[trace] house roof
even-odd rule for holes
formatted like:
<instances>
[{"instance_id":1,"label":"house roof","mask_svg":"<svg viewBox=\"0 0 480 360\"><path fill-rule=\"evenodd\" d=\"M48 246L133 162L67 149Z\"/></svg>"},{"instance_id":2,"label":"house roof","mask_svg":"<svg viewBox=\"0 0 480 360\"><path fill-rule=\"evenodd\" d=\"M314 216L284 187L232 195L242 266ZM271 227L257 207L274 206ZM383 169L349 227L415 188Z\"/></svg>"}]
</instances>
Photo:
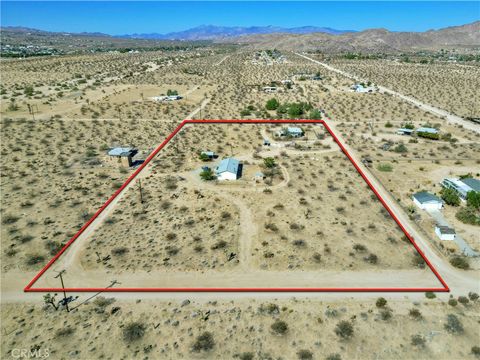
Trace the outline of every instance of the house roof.
<instances>
[{"instance_id":1,"label":"house roof","mask_svg":"<svg viewBox=\"0 0 480 360\"><path fill-rule=\"evenodd\" d=\"M435 202L442 203L442 200L438 197L432 194L425 191L424 191L414 194L413 196L417 201L423 204L426 203L430 203Z\"/></svg>"},{"instance_id":2,"label":"house roof","mask_svg":"<svg viewBox=\"0 0 480 360\"><path fill-rule=\"evenodd\" d=\"M466 178L459 180L466 185L471 188L471 190L478 192L480 192L480 180L473 178Z\"/></svg>"},{"instance_id":3,"label":"house roof","mask_svg":"<svg viewBox=\"0 0 480 360\"><path fill-rule=\"evenodd\" d=\"M452 184L457 191L461 190L465 193L472 190L470 186L466 183L465 182L466 179L461 180L456 178L445 178L443 181L443 183L449 183L449 186L452 186Z\"/></svg>"},{"instance_id":4,"label":"house roof","mask_svg":"<svg viewBox=\"0 0 480 360\"><path fill-rule=\"evenodd\" d=\"M115 156L126 157L135 155L137 153L137 149L128 147L117 147L109 150L108 153L109 156Z\"/></svg>"},{"instance_id":5,"label":"house roof","mask_svg":"<svg viewBox=\"0 0 480 360\"><path fill-rule=\"evenodd\" d=\"M421 127L417 129L416 128L416 132L429 133L433 134L437 134L438 132L438 130L434 128L426 127Z\"/></svg>"},{"instance_id":6,"label":"house roof","mask_svg":"<svg viewBox=\"0 0 480 360\"><path fill-rule=\"evenodd\" d=\"M297 133L303 133L303 130L301 128L297 127L287 127L287 132L290 133L296 134Z\"/></svg>"},{"instance_id":7,"label":"house roof","mask_svg":"<svg viewBox=\"0 0 480 360\"><path fill-rule=\"evenodd\" d=\"M440 234L456 234L455 230L454 229L447 226L438 225L436 226L439 230Z\"/></svg>"},{"instance_id":8,"label":"house roof","mask_svg":"<svg viewBox=\"0 0 480 360\"><path fill-rule=\"evenodd\" d=\"M216 169L216 173L221 174L219 173L228 172L236 174L238 173L239 165L239 161L233 158L224 158L219 164Z\"/></svg>"},{"instance_id":9,"label":"house roof","mask_svg":"<svg viewBox=\"0 0 480 360\"><path fill-rule=\"evenodd\" d=\"M397 131L405 132L406 133L411 133L415 131L412 129L403 128L399 128Z\"/></svg>"}]
</instances>

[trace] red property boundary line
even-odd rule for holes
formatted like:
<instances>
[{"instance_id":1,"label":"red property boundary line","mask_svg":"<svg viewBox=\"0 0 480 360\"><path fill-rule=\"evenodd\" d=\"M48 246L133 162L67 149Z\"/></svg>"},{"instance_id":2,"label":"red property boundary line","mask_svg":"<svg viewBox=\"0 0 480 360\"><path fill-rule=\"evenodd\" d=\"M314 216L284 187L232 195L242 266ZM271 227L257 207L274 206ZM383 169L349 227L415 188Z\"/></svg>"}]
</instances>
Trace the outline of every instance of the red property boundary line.
<instances>
[{"instance_id":1,"label":"red property boundary line","mask_svg":"<svg viewBox=\"0 0 480 360\"><path fill-rule=\"evenodd\" d=\"M177 127L147 158L144 162L125 182L98 210L30 282L26 286L23 292L58 292L62 291L71 292L450 292L449 287L435 268L418 246L412 237L379 193L375 188L332 130L324 120L183 120ZM234 287L224 288L103 288L31 288L39 279L105 209L135 178L183 127L187 124L199 124L197 123L216 124L259 124L278 123L322 124L365 181L417 251L442 285L442 287L424 288L375 287L367 288L297 288L293 287L285 288L238 288Z\"/></svg>"}]
</instances>

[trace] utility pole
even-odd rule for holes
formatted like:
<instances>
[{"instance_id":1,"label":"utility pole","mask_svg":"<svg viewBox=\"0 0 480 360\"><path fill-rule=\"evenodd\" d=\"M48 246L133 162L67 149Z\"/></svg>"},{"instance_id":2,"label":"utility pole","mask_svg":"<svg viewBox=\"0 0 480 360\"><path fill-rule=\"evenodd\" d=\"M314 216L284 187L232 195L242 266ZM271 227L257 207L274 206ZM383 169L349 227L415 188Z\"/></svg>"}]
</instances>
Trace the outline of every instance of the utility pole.
<instances>
[{"instance_id":1,"label":"utility pole","mask_svg":"<svg viewBox=\"0 0 480 360\"><path fill-rule=\"evenodd\" d=\"M65 268L64 270L59 271L56 277L55 275L55 278L60 278L63 291L64 296L64 300L67 312L69 312L70 311L68 306L68 302L67 300L65 288L62 274L66 272Z\"/></svg>"},{"instance_id":2,"label":"utility pole","mask_svg":"<svg viewBox=\"0 0 480 360\"><path fill-rule=\"evenodd\" d=\"M143 194L141 182L141 179L138 180L138 185L140 196L140 200L143 205Z\"/></svg>"},{"instance_id":3,"label":"utility pole","mask_svg":"<svg viewBox=\"0 0 480 360\"><path fill-rule=\"evenodd\" d=\"M29 114L31 114L33 119L34 122L35 120L35 112L39 113L38 112L38 106L36 104L32 105L31 105L27 103L28 111L29 109Z\"/></svg>"}]
</instances>

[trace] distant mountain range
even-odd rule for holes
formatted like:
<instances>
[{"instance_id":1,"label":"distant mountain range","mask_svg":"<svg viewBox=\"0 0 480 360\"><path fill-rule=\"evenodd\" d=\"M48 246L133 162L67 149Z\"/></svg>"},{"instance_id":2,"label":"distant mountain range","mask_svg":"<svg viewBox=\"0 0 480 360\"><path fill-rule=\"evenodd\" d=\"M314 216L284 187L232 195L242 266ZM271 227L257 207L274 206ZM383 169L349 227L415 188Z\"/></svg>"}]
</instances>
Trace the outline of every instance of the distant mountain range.
<instances>
[{"instance_id":1,"label":"distant mountain range","mask_svg":"<svg viewBox=\"0 0 480 360\"><path fill-rule=\"evenodd\" d=\"M157 33L130 34L115 36L121 38L150 39L173 40L214 40L223 39L241 36L278 33L295 34L299 34L322 33L336 35L354 32L353 30L339 30L326 27L305 26L301 27L287 28L272 26L233 27L229 27L209 25L203 25L183 31L163 34Z\"/></svg>"},{"instance_id":2,"label":"distant mountain range","mask_svg":"<svg viewBox=\"0 0 480 360\"><path fill-rule=\"evenodd\" d=\"M386 29L370 29L361 31L337 30L329 28L309 26L292 28L285 28L272 26L260 27L240 27L202 26L179 32L164 34L135 34L115 36L99 33L83 33L51 32L23 27L1 27L1 45L41 45L49 47L65 48L69 51L81 51L93 48L98 49L115 47L119 48L123 47L136 48L162 46L200 46L205 42L247 45L255 49L268 48L276 48L280 50L309 51L320 51L326 53L342 53L351 52L374 53L393 53L423 50L436 50L449 47L475 50L480 47L480 21L469 24L422 32L393 32Z\"/></svg>"}]
</instances>

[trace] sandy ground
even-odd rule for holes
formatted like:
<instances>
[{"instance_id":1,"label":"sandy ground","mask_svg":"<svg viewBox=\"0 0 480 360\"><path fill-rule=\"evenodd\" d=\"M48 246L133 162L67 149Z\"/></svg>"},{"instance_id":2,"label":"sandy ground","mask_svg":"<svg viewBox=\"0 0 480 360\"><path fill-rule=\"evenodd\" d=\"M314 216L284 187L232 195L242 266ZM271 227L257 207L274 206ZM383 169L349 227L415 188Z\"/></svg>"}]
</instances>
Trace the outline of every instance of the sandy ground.
<instances>
[{"instance_id":1,"label":"sandy ground","mask_svg":"<svg viewBox=\"0 0 480 360\"><path fill-rule=\"evenodd\" d=\"M478 173L478 130L459 124L457 117L465 115L463 98L475 87L466 86L465 92L454 84L456 67L438 65L442 87L457 89L449 102L435 84L426 91L410 76L397 87L379 77L373 81L392 90L360 95L349 91L353 79L293 54L285 53L287 61L266 66L252 63L255 54L245 51L232 54L180 53L105 54L2 62L2 103L1 107L2 273L1 280L2 358L14 358L14 349L48 350L52 359L128 358L176 359L214 358L265 359L270 358L361 359L475 359L473 346L479 346L478 301L471 300L467 305L448 306L447 300L479 291L478 271L454 269L448 262L450 256L436 246L427 221L413 222L407 214L411 192L422 186L437 192L439 179L446 174ZM239 118L246 108L251 114L244 118L273 118L279 114L265 109L265 102L273 97L284 103L305 101L326 112L330 122L358 162L367 156L373 159L367 174L448 284L452 293L438 293L436 300L427 300L424 293L202 293L129 293L107 294L115 298L114 302L98 299L81 306L92 294L72 293L79 308L71 313L43 308L42 293L22 293L23 287L46 262L133 171L110 164L104 153L109 146L133 145L139 148L141 160L184 118ZM130 287L150 283L181 285L244 282L263 284L370 284L372 280L382 285L395 281L423 286L440 286L429 271L411 268L410 253L394 253L396 265L382 270L383 257L406 243L382 246L390 229L381 218L369 219L357 204L366 188L357 188L346 210L347 225L313 221L321 211L334 210L342 200L325 188L322 179L340 181L344 189L355 178L343 168L317 166L332 158L332 142L326 138L319 148L307 143L296 149L260 149L265 133L258 127L253 133L237 126L218 133L207 126L190 135L187 143L173 142L171 150L185 154L180 161L173 156L153 162L156 173L148 191L154 200L169 173L183 174L184 199L179 199L171 226L181 219L180 208L205 207L219 215L231 194L235 194L228 228L240 227L240 234L230 242L238 254L231 265L234 276L214 268L188 272L180 267L198 264L186 250L178 252L178 270L168 279L162 278L161 270L138 269L124 274L121 270L126 264L110 255L114 269L92 262L91 269L75 279L67 269L65 280L69 286L88 281L103 288L115 279ZM200 186L194 172L198 167L198 158L189 155L203 147L250 162L249 176L258 169L261 156L276 156L280 173L272 181L272 194L263 193L264 185L248 181L238 186ZM454 139L431 142L419 139L415 143L393 133L405 122L436 124ZM346 231L349 225L359 235L365 227L366 248L380 257L377 266L365 262L360 254L348 255L356 241ZM179 103L155 104L141 99L171 89L188 95ZM124 338L124 330L134 321L140 322L145 334L131 343ZM194 352L194 342L206 331L211 332L214 346L207 351ZM341 319L353 324L353 338L342 340L334 331ZM266 94L261 88L286 79L294 80L291 88L281 85L277 94ZM266 211L273 212L279 234L265 232ZM474 245L476 229L455 223L467 241ZM289 327L284 336L275 335L270 325L282 319ZM262 209L254 199L284 205L285 210ZM457 334L445 327L449 313L458 317ZM329 243L330 255L321 252L319 265L310 260L324 243ZM206 194L204 205L190 205L197 189ZM139 207L133 186L121 199ZM379 295L385 297L392 312L379 309L374 304ZM316 242L318 227L339 229ZM381 163L391 163L394 171L386 173L375 170ZM301 74L321 73L322 81L303 79ZM152 200L149 210L159 219L163 216ZM424 317L417 321L408 312L417 307ZM311 207L312 219L306 218L302 197ZM381 65L377 70L392 79L390 67ZM46 275L46 284L59 287L59 280ZM306 240L307 249L297 249L294 240ZM392 150L401 143L408 148L407 154ZM322 208L315 191L320 191L328 208ZM445 209L445 215L451 222L455 209ZM131 241L131 249L144 247L142 242ZM212 207L211 198L218 198L218 208ZM35 105L33 120L27 105ZM159 264L164 259L149 252ZM391 140L390 151L381 147ZM133 213L120 214L127 220ZM403 92L405 85L413 92Z\"/></svg>"}]
</instances>

